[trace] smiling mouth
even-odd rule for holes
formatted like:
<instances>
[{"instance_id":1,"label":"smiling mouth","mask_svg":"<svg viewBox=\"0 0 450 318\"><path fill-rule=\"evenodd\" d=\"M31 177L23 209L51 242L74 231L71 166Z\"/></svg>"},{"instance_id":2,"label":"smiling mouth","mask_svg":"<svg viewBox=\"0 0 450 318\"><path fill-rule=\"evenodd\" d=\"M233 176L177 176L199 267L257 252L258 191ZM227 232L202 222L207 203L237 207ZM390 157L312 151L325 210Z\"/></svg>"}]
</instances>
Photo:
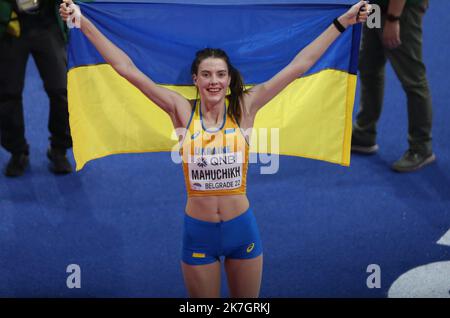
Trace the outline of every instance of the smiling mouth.
<instances>
[{"instance_id":1,"label":"smiling mouth","mask_svg":"<svg viewBox=\"0 0 450 318\"><path fill-rule=\"evenodd\" d=\"M219 88L210 88L206 90L210 93L214 93L212 94L217 93L218 93L222 90Z\"/></svg>"}]
</instances>

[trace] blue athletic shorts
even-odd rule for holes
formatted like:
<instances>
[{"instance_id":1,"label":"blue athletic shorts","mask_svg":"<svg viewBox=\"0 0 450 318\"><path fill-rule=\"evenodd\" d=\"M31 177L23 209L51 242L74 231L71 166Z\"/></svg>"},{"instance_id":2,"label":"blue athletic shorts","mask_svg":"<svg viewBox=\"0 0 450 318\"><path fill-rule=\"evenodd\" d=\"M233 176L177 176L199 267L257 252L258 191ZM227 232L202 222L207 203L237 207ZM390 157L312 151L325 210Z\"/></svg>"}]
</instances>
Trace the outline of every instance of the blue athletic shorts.
<instances>
[{"instance_id":1,"label":"blue athletic shorts","mask_svg":"<svg viewBox=\"0 0 450 318\"><path fill-rule=\"evenodd\" d=\"M233 259L247 259L254 258L262 254L262 246L256 220L250 208L246 212L233 219L216 223L195 219L185 214L184 225L182 255L182 260L189 265L200 265L209 264L220 260L221 256Z\"/></svg>"}]
</instances>

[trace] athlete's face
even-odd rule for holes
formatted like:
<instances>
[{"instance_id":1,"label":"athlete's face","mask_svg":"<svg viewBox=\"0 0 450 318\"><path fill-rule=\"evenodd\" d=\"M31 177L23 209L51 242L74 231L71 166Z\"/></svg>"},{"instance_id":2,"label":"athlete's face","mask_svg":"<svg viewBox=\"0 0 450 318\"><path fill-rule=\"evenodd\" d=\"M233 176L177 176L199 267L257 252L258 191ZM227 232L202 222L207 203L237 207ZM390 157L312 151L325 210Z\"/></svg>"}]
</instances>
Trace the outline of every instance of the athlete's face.
<instances>
[{"instance_id":1,"label":"athlete's face","mask_svg":"<svg viewBox=\"0 0 450 318\"><path fill-rule=\"evenodd\" d=\"M198 89L201 99L207 103L216 104L225 98L231 79L226 62L222 59L218 58L206 58L199 65L197 74L192 75L194 82Z\"/></svg>"}]
</instances>

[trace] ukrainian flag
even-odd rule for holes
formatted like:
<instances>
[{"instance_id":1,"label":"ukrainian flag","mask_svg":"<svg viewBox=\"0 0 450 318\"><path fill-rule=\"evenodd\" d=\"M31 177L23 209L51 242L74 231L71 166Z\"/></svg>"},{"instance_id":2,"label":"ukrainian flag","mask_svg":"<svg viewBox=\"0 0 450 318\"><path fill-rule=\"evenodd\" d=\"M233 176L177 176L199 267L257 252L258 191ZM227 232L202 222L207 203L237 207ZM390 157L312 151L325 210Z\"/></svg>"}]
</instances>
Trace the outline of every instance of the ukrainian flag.
<instances>
[{"instance_id":1,"label":"ukrainian flag","mask_svg":"<svg viewBox=\"0 0 450 318\"><path fill-rule=\"evenodd\" d=\"M200 4L94 2L79 4L82 12L114 43L129 55L139 69L157 83L179 92L190 100L196 98L196 91L191 79L190 66L197 50L207 47L223 48L229 55L233 64L241 71L246 84L253 85L261 83L269 79L289 63L299 51L315 39L332 23L333 19L348 10L349 5L314 4L242 4L222 5ZM70 122L77 170L81 169L89 160L119 153L171 151L177 143L169 117L126 80L119 75L107 64L79 29L71 29L69 51L68 91ZM348 166L350 161L351 123L356 85L357 63L361 26L355 25L344 32L308 73L293 82L259 112L255 121L255 128L279 128L279 154L298 156L326 161ZM259 150L256 142L251 144L251 152L270 152L271 148Z\"/></svg>"}]
</instances>

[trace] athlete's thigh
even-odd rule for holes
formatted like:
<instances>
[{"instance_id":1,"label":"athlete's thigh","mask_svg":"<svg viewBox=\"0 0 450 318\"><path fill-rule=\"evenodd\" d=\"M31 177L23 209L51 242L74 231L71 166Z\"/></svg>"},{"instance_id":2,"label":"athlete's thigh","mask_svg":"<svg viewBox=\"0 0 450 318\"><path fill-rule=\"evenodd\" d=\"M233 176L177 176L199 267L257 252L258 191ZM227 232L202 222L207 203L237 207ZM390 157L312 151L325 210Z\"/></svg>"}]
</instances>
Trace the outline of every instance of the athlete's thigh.
<instances>
[{"instance_id":1,"label":"athlete's thigh","mask_svg":"<svg viewBox=\"0 0 450 318\"><path fill-rule=\"evenodd\" d=\"M181 263L182 269L185 285L187 289L189 297L196 298L216 298L220 297L221 267L219 261L214 262L209 264L201 265L190 265L182 261Z\"/></svg>"},{"instance_id":2,"label":"athlete's thigh","mask_svg":"<svg viewBox=\"0 0 450 318\"><path fill-rule=\"evenodd\" d=\"M263 256L262 254L254 258L246 259L235 259L227 258L225 261L225 269L227 276L228 284L230 293L230 297L237 298L255 298L259 296L262 276L263 262Z\"/></svg>"}]
</instances>

